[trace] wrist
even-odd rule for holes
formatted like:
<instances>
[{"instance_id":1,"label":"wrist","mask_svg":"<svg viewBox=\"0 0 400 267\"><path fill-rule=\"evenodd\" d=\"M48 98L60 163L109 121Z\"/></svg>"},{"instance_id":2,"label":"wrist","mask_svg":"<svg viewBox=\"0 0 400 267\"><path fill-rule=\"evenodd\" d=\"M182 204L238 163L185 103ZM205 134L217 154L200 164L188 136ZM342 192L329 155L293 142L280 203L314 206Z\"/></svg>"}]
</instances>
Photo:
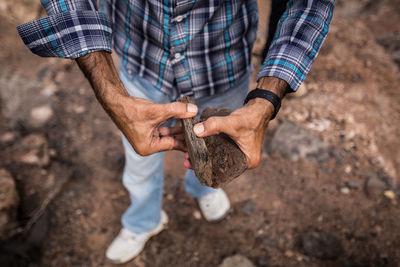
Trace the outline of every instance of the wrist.
<instances>
[{"instance_id":1,"label":"wrist","mask_svg":"<svg viewBox=\"0 0 400 267\"><path fill-rule=\"evenodd\" d=\"M249 93L245 101L246 106L250 106L255 107L255 111L260 113L260 114L265 121L265 125L270 120L274 119L279 110L281 103L281 99L283 98L290 87L285 81L275 77L261 77L257 85L257 88Z\"/></svg>"},{"instance_id":2,"label":"wrist","mask_svg":"<svg viewBox=\"0 0 400 267\"><path fill-rule=\"evenodd\" d=\"M267 77L261 77L258 82L257 84L257 88L266 90L270 91L274 93L282 100L288 91L289 91L290 87L287 82L279 78L266 76Z\"/></svg>"},{"instance_id":3,"label":"wrist","mask_svg":"<svg viewBox=\"0 0 400 267\"><path fill-rule=\"evenodd\" d=\"M249 115L250 113L252 117L253 115L257 121L262 121L262 122L266 128L267 125L274 113L275 108L274 108L273 104L265 99L259 98L255 98L251 100L246 104L246 108L249 109Z\"/></svg>"}]
</instances>

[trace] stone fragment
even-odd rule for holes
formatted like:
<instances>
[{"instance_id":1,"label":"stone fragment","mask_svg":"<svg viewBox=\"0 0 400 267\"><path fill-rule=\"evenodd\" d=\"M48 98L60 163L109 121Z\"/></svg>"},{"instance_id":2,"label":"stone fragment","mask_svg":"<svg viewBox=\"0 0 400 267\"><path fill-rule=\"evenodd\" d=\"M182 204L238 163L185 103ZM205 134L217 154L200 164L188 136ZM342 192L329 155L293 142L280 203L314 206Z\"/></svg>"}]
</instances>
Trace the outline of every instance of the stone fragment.
<instances>
[{"instance_id":1,"label":"stone fragment","mask_svg":"<svg viewBox=\"0 0 400 267\"><path fill-rule=\"evenodd\" d=\"M201 213L197 210L196 209L193 213L193 217L198 220L202 219L201 218Z\"/></svg>"},{"instance_id":2,"label":"stone fragment","mask_svg":"<svg viewBox=\"0 0 400 267\"><path fill-rule=\"evenodd\" d=\"M44 125L53 115L53 111L51 107L48 105L44 105L35 108L31 110L30 116L31 118L31 124L36 127L40 127Z\"/></svg>"},{"instance_id":3,"label":"stone fragment","mask_svg":"<svg viewBox=\"0 0 400 267\"><path fill-rule=\"evenodd\" d=\"M270 152L280 152L284 157L288 158L292 161L297 162L300 158L304 158L318 162L321 162L327 160L329 156L329 146L320 138L307 129L293 122L289 121L284 121L278 128L268 146L267 149Z\"/></svg>"},{"instance_id":4,"label":"stone fragment","mask_svg":"<svg viewBox=\"0 0 400 267\"><path fill-rule=\"evenodd\" d=\"M58 90L57 86L53 83L51 83L44 87L44 88L41 92L41 94L48 97L54 95Z\"/></svg>"},{"instance_id":5,"label":"stone fragment","mask_svg":"<svg viewBox=\"0 0 400 267\"><path fill-rule=\"evenodd\" d=\"M286 250L285 252L285 256L289 258L292 258L294 256L294 252L290 250Z\"/></svg>"},{"instance_id":6,"label":"stone fragment","mask_svg":"<svg viewBox=\"0 0 400 267\"><path fill-rule=\"evenodd\" d=\"M16 138L16 134L13 132L7 132L3 133L0 137L0 143L5 144L7 145L12 143L14 142Z\"/></svg>"},{"instance_id":7,"label":"stone fragment","mask_svg":"<svg viewBox=\"0 0 400 267\"><path fill-rule=\"evenodd\" d=\"M391 190L385 190L383 194L385 194L383 195L389 199L394 200L396 199L396 194Z\"/></svg>"},{"instance_id":8,"label":"stone fragment","mask_svg":"<svg viewBox=\"0 0 400 267\"><path fill-rule=\"evenodd\" d=\"M342 194L346 194L346 195L350 194L350 189L348 187L344 186L343 185L340 189L340 191Z\"/></svg>"},{"instance_id":9,"label":"stone fragment","mask_svg":"<svg viewBox=\"0 0 400 267\"><path fill-rule=\"evenodd\" d=\"M348 188L357 190L358 189L360 188L360 184L358 182L354 181L348 181L350 182L346 182L345 184Z\"/></svg>"},{"instance_id":10,"label":"stone fragment","mask_svg":"<svg viewBox=\"0 0 400 267\"><path fill-rule=\"evenodd\" d=\"M13 157L15 161L31 165L40 166L46 166L49 164L50 160L48 145L47 141L42 135L36 134L32 134L25 137L21 142L22 143L17 144L16 149L14 152Z\"/></svg>"},{"instance_id":11,"label":"stone fragment","mask_svg":"<svg viewBox=\"0 0 400 267\"><path fill-rule=\"evenodd\" d=\"M222 263L218 266L221 267L255 267L255 265L246 257L242 255L238 254L235 255L231 256L230 256L224 259Z\"/></svg>"},{"instance_id":12,"label":"stone fragment","mask_svg":"<svg viewBox=\"0 0 400 267\"><path fill-rule=\"evenodd\" d=\"M185 134L185 141L188 148L189 157L194 171L201 184L216 188L231 181L244 172L247 168L246 156L232 139L224 133L202 138L198 138L193 131L193 126L198 122L198 118L193 118L183 119L182 122ZM210 108L206 108L201 115L201 120L203 121L212 116L226 116L230 114L230 111L226 109L219 110ZM178 101L185 103L194 103L193 99L189 97L181 97Z\"/></svg>"},{"instance_id":13,"label":"stone fragment","mask_svg":"<svg viewBox=\"0 0 400 267\"><path fill-rule=\"evenodd\" d=\"M7 234L12 228L16 227L17 223L17 212L19 201L19 199L14 180L9 172L4 169L0 169L0 239L7 239Z\"/></svg>"},{"instance_id":14,"label":"stone fragment","mask_svg":"<svg viewBox=\"0 0 400 267\"><path fill-rule=\"evenodd\" d=\"M254 213L254 212L257 208L257 204L253 202L253 201L249 199L248 201L247 199L241 208L241 211L245 213L245 214L249 216Z\"/></svg>"},{"instance_id":15,"label":"stone fragment","mask_svg":"<svg viewBox=\"0 0 400 267\"><path fill-rule=\"evenodd\" d=\"M342 255L343 251L343 246L342 248L341 240L334 236L327 233L314 231L309 231L304 233L302 237L302 247L306 255L324 260L332 259L330 260L336 259Z\"/></svg>"},{"instance_id":16,"label":"stone fragment","mask_svg":"<svg viewBox=\"0 0 400 267\"><path fill-rule=\"evenodd\" d=\"M368 179L365 185L365 191L367 195L371 197L375 197L381 195L386 188L387 186L384 181L381 180L377 178L373 177L373 178Z\"/></svg>"}]
</instances>

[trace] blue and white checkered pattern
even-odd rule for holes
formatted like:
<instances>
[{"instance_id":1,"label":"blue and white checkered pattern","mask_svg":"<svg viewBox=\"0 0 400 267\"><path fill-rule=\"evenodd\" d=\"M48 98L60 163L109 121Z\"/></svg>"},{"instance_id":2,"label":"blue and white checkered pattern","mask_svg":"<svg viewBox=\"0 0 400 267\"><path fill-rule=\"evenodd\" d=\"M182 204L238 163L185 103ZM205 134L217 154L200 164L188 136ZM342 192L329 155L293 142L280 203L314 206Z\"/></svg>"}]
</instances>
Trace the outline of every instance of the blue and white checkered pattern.
<instances>
[{"instance_id":1,"label":"blue and white checkered pattern","mask_svg":"<svg viewBox=\"0 0 400 267\"><path fill-rule=\"evenodd\" d=\"M216 94L232 88L251 68L251 50L256 37L256 28L258 20L257 0L100 0L100 11L95 0L41 0L49 16L17 27L19 33L26 45L35 53L41 56L50 56L74 59L91 52L105 50L111 52L112 43L124 68L145 78L164 93L171 94L176 90L182 95L190 95L197 98ZM259 76L272 76L280 78L288 82L293 90L297 90L310 68L327 34L334 4L334 0L291 0L279 23L275 38L270 48Z\"/></svg>"}]
</instances>

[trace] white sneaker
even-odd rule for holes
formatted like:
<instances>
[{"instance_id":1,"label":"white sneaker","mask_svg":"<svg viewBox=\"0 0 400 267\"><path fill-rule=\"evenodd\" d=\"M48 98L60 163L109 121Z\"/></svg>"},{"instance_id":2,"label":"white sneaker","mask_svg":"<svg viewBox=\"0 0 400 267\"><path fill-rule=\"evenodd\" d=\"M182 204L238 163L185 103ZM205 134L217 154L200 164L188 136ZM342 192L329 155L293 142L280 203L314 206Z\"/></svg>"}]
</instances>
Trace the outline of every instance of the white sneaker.
<instances>
[{"instance_id":1,"label":"white sneaker","mask_svg":"<svg viewBox=\"0 0 400 267\"><path fill-rule=\"evenodd\" d=\"M115 264L122 264L127 262L131 260L139 254L143 249L145 244L152 236L156 235L162 231L168 222L168 218L166 213L163 210L161 213L161 218L160 222L157 227L150 231L138 234L132 232L125 228L122 228L119 234L114 240L109 247L106 252L106 256L109 261Z\"/></svg>"},{"instance_id":2,"label":"white sneaker","mask_svg":"<svg viewBox=\"0 0 400 267\"><path fill-rule=\"evenodd\" d=\"M202 197L198 199L199 206L204 218L210 222L214 222L222 220L227 214L230 208L230 202L225 192L221 189L217 189L217 191L213 192Z\"/></svg>"}]
</instances>

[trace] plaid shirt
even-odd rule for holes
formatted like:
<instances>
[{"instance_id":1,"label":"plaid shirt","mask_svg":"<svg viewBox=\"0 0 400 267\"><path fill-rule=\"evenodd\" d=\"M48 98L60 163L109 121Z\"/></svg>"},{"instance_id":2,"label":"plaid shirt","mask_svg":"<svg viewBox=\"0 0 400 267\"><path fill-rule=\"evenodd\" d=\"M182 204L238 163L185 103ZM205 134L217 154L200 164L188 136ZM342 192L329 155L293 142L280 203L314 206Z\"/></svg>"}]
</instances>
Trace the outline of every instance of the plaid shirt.
<instances>
[{"instance_id":1,"label":"plaid shirt","mask_svg":"<svg viewBox=\"0 0 400 267\"><path fill-rule=\"evenodd\" d=\"M113 45L120 58L122 66L130 73L135 72L149 81L160 90L171 95L175 87L181 95L190 95L196 98L216 94L232 88L251 68L251 50L256 37L256 28L258 19L257 0L101 0L99 9L95 0L41 0L49 16L18 26L18 31L24 42L33 53L47 57L77 58L91 52L103 50L111 52ZM286 81L294 91L298 89L312 65L328 32L335 0L290 0L286 10L279 22L275 36L258 77L269 76L277 77Z\"/></svg>"}]
</instances>

